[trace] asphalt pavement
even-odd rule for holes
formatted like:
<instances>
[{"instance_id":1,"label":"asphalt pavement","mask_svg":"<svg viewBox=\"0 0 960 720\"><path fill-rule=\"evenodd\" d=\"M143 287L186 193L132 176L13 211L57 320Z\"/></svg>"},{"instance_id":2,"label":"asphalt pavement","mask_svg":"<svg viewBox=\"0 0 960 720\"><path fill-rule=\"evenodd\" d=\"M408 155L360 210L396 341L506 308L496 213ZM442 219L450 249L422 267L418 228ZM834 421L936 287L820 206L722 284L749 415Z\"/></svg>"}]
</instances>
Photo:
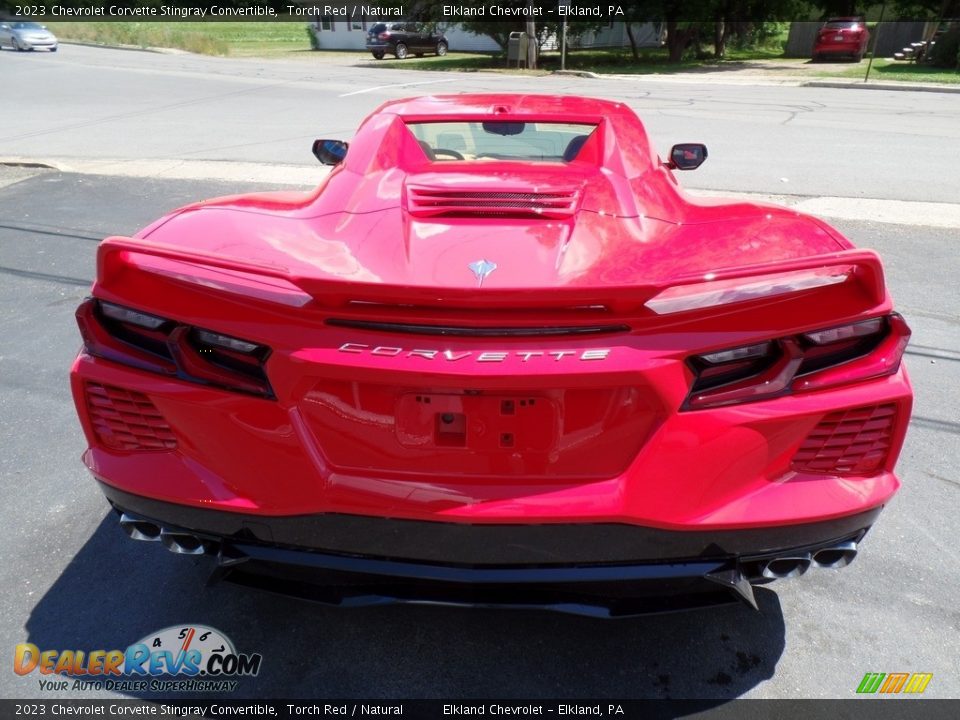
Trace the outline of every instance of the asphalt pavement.
<instances>
[{"instance_id":1,"label":"asphalt pavement","mask_svg":"<svg viewBox=\"0 0 960 720\"><path fill-rule=\"evenodd\" d=\"M385 69L362 53L352 56L308 52L299 60L229 59L184 54L170 55L65 45L58 54L0 52L0 68L7 110L0 132L0 158L48 159L73 168L148 162L142 175L152 177L190 162L242 162L313 167L310 144L316 137L350 138L360 121L383 101L414 95L473 92L570 93L623 101L638 112L661 155L677 142L706 142L711 154L707 163L684 181L691 187L731 191L957 203L960 196L960 148L960 94L885 91L857 92L848 89L729 84L720 72L698 83L646 76L592 79L570 76L531 77L483 72L461 73Z\"/></svg>"},{"instance_id":2,"label":"asphalt pavement","mask_svg":"<svg viewBox=\"0 0 960 720\"><path fill-rule=\"evenodd\" d=\"M69 393L67 371L80 342L72 313L93 280L95 247L103 235L132 232L167 210L199 198L252 190L255 184L119 178L0 167L0 588L0 649L29 641L44 649L122 647L151 632L178 623L204 623L224 631L242 651L264 654L260 676L242 681L236 697L677 698L786 698L851 697L865 672L933 672L926 696L958 697L960 556L954 539L960 477L956 465L960 399L960 293L957 286L957 230L840 220L835 225L861 246L877 248L884 256L891 290L915 333L906 359L917 395L910 432L898 467L904 487L865 540L858 560L842 571L816 571L758 589L759 613L740 606L620 621L600 621L542 612L398 606L359 610L330 609L227 585L206 586L207 560L170 554L157 544L133 543L121 531L79 458L84 442ZM36 676L20 677L7 670L0 672L0 697L26 698L41 695ZM52 692L44 697L82 697L84 693Z\"/></svg>"}]
</instances>

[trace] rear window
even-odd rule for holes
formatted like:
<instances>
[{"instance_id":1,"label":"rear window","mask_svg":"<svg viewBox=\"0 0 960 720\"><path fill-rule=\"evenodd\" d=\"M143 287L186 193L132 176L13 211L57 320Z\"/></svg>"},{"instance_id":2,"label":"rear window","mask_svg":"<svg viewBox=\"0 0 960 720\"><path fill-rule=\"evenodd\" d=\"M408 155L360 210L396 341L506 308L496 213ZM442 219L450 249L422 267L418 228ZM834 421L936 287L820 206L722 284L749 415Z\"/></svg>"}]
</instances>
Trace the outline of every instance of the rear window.
<instances>
[{"instance_id":1,"label":"rear window","mask_svg":"<svg viewBox=\"0 0 960 720\"><path fill-rule=\"evenodd\" d=\"M370 28L369 33L378 34L386 30L386 23L376 23Z\"/></svg>"},{"instance_id":2,"label":"rear window","mask_svg":"<svg viewBox=\"0 0 960 720\"><path fill-rule=\"evenodd\" d=\"M407 123L408 127L429 158L435 161L460 161L516 160L554 162L568 162L574 159L587 138L596 130L596 125L576 123L487 121L483 122L442 122Z\"/></svg>"},{"instance_id":3,"label":"rear window","mask_svg":"<svg viewBox=\"0 0 960 720\"><path fill-rule=\"evenodd\" d=\"M824 27L829 30L852 29L859 27L859 21L828 21Z\"/></svg>"}]
</instances>

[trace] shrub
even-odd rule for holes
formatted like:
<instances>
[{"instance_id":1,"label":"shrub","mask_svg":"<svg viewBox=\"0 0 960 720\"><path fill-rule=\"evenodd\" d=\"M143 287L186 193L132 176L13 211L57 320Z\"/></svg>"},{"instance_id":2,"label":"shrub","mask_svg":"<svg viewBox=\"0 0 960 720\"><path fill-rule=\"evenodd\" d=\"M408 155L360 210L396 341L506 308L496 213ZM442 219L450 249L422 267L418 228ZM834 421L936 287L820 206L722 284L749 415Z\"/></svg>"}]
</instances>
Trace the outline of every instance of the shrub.
<instances>
[{"instance_id":1,"label":"shrub","mask_svg":"<svg viewBox=\"0 0 960 720\"><path fill-rule=\"evenodd\" d=\"M960 68L960 27L954 27L943 34L936 42L931 51L931 63L937 67L953 69L954 68Z\"/></svg>"}]
</instances>

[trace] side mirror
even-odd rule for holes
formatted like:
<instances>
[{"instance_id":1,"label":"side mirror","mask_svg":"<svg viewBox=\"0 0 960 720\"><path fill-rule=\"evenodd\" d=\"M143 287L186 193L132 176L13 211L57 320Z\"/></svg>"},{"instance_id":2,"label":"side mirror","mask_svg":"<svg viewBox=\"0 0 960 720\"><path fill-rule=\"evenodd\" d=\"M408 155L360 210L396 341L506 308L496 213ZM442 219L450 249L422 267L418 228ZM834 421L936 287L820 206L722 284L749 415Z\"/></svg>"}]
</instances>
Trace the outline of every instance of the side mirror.
<instances>
[{"instance_id":1,"label":"side mirror","mask_svg":"<svg viewBox=\"0 0 960 720\"><path fill-rule=\"evenodd\" d=\"M331 139L318 139L313 142L312 150L313 154L321 164L335 166L343 161L347 153L348 147L348 143L344 141Z\"/></svg>"},{"instance_id":2,"label":"side mirror","mask_svg":"<svg viewBox=\"0 0 960 720\"><path fill-rule=\"evenodd\" d=\"M677 144L672 147L670 155L670 161L666 164L670 169L685 170L693 170L697 168L707 159L708 155L707 149L705 145L697 143L686 143L684 144Z\"/></svg>"}]
</instances>

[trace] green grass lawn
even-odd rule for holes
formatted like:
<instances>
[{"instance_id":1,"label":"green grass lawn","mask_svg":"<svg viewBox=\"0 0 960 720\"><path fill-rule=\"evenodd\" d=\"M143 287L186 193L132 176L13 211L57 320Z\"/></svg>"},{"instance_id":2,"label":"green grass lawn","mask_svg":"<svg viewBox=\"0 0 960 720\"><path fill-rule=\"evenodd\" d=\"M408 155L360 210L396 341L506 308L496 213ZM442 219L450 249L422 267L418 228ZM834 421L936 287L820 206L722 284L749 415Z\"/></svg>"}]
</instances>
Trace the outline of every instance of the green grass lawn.
<instances>
[{"instance_id":1,"label":"green grass lawn","mask_svg":"<svg viewBox=\"0 0 960 720\"><path fill-rule=\"evenodd\" d=\"M910 82L939 83L960 83L960 71L936 68L925 65L917 65L906 62L892 60L884 58L877 58L873 63L870 74L870 81L886 80ZM865 60L859 64L844 68L837 66L837 69L832 69L831 64L824 64L823 71L816 74L826 77L864 78L867 67L867 61Z\"/></svg>"},{"instance_id":2,"label":"green grass lawn","mask_svg":"<svg viewBox=\"0 0 960 720\"><path fill-rule=\"evenodd\" d=\"M568 52L566 60L566 69L613 74L653 74L686 72L712 66L718 67L727 61L708 61L686 60L680 63L671 64L667 60L666 51L657 49L642 51L639 61L634 60L629 50L579 50ZM383 61L383 67L443 71L504 71L517 72L515 66L509 68L504 54L484 54L450 53L444 57L428 57L399 61L390 59ZM520 73L545 74L561 68L561 55L557 52L550 52L540 55L537 71L528 71L521 69Z\"/></svg>"},{"instance_id":3,"label":"green grass lawn","mask_svg":"<svg viewBox=\"0 0 960 720\"><path fill-rule=\"evenodd\" d=\"M135 46L175 48L197 53L239 57L308 58L314 55L343 55L373 62L366 53L358 51L311 51L305 22L127 22L49 22L50 28L60 39ZM566 69L612 74L666 74L686 72L710 73L741 69L750 61L769 61L764 71L771 72L770 63L785 75L792 73L821 77L863 78L867 64L827 63L812 65L804 59L784 59L781 54L785 36L772 38L765 47L744 49L728 46L726 59L687 59L679 63L669 63L665 48L642 49L636 61L628 49L572 50L567 54ZM528 74L544 74L560 68L560 52L546 52L540 58L538 71L508 69L504 54L449 53L446 57L409 58L403 61L388 59L375 64L380 67L448 71L495 71ZM960 83L960 72L938 69L878 58L873 64L871 79L921 82Z\"/></svg>"},{"instance_id":4,"label":"green grass lawn","mask_svg":"<svg viewBox=\"0 0 960 720\"><path fill-rule=\"evenodd\" d=\"M230 22L226 21L204 22L110 22L52 22L47 25L61 40L75 40L113 45L118 44L142 47L159 47L174 48L202 54L244 57L272 57L311 52L305 22Z\"/></svg>"}]
</instances>

